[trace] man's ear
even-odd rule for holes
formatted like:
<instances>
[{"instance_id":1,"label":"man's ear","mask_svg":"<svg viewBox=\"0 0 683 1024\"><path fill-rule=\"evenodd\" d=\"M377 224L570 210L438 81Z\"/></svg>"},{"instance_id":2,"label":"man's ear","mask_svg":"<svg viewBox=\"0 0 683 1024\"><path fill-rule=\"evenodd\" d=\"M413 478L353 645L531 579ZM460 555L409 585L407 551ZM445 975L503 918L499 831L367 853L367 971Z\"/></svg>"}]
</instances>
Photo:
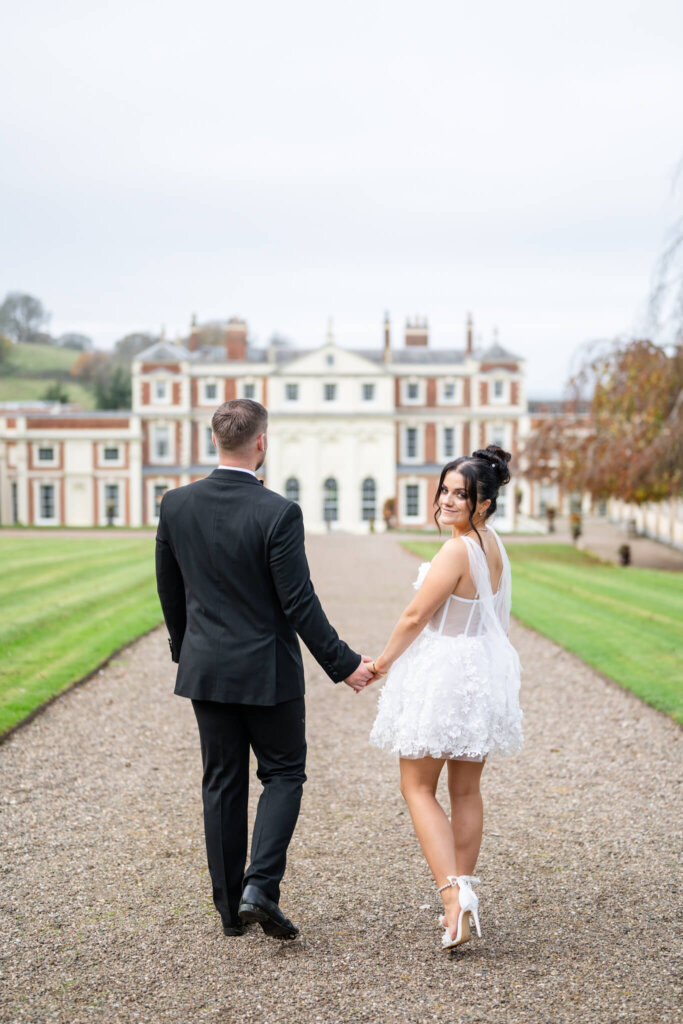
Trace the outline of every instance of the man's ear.
<instances>
[{"instance_id":1,"label":"man's ear","mask_svg":"<svg viewBox=\"0 0 683 1024\"><path fill-rule=\"evenodd\" d=\"M211 438L213 444L217 451L218 447L216 440L215 435L212 430Z\"/></svg>"},{"instance_id":2,"label":"man's ear","mask_svg":"<svg viewBox=\"0 0 683 1024\"><path fill-rule=\"evenodd\" d=\"M258 450L262 452L266 452L266 433L261 433L263 434L258 435L257 442Z\"/></svg>"}]
</instances>

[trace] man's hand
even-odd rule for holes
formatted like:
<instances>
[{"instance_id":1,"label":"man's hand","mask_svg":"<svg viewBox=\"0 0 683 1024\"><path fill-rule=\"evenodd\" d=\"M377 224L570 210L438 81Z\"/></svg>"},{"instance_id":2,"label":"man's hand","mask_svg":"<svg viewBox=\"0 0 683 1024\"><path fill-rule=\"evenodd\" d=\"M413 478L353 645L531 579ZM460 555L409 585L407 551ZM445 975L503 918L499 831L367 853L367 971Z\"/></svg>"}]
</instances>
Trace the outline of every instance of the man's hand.
<instances>
[{"instance_id":1,"label":"man's hand","mask_svg":"<svg viewBox=\"0 0 683 1024\"><path fill-rule=\"evenodd\" d=\"M354 672L344 680L345 684L352 688L356 693L360 692L374 677L371 667L372 659L366 656L362 656L360 664Z\"/></svg>"}]
</instances>

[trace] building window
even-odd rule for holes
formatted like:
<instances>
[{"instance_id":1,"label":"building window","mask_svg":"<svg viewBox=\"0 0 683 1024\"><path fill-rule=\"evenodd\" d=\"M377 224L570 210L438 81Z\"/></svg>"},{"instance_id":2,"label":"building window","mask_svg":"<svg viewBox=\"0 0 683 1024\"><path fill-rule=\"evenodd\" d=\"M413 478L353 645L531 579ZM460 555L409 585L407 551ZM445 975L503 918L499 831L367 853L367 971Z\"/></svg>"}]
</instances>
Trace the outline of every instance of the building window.
<instances>
[{"instance_id":1,"label":"building window","mask_svg":"<svg viewBox=\"0 0 683 1024\"><path fill-rule=\"evenodd\" d=\"M287 479L285 486L285 495L287 499L295 502L299 502L300 492L300 488L298 478L291 477Z\"/></svg>"},{"instance_id":2,"label":"building window","mask_svg":"<svg viewBox=\"0 0 683 1024\"><path fill-rule=\"evenodd\" d=\"M154 398L156 402L163 402L168 400L169 393L168 382L164 380L156 380L154 383Z\"/></svg>"},{"instance_id":3,"label":"building window","mask_svg":"<svg viewBox=\"0 0 683 1024\"><path fill-rule=\"evenodd\" d=\"M170 453L170 449L169 428L166 426L157 426L154 430L154 457L158 460L168 460Z\"/></svg>"},{"instance_id":4,"label":"building window","mask_svg":"<svg viewBox=\"0 0 683 1024\"><path fill-rule=\"evenodd\" d=\"M364 383L362 386L362 395L363 401L374 401L375 397L375 383Z\"/></svg>"},{"instance_id":5,"label":"building window","mask_svg":"<svg viewBox=\"0 0 683 1024\"><path fill-rule=\"evenodd\" d=\"M38 461L43 462L55 462L55 457L54 448L51 446L40 446L38 449Z\"/></svg>"},{"instance_id":6,"label":"building window","mask_svg":"<svg viewBox=\"0 0 683 1024\"><path fill-rule=\"evenodd\" d=\"M105 461L119 461L119 448L114 446L105 446L103 450L103 457Z\"/></svg>"},{"instance_id":7,"label":"building window","mask_svg":"<svg viewBox=\"0 0 683 1024\"><path fill-rule=\"evenodd\" d=\"M335 360L333 354L328 354L326 357L326 363L329 367L330 366L334 365Z\"/></svg>"},{"instance_id":8,"label":"building window","mask_svg":"<svg viewBox=\"0 0 683 1024\"><path fill-rule=\"evenodd\" d=\"M213 443L212 436L212 430L211 425L205 428L204 441L205 442L204 446L205 450L204 453L206 458L212 458L216 456L216 449Z\"/></svg>"},{"instance_id":9,"label":"building window","mask_svg":"<svg viewBox=\"0 0 683 1024\"><path fill-rule=\"evenodd\" d=\"M43 520L51 520L55 518L55 488L53 484L41 484L39 488L39 500L40 518Z\"/></svg>"},{"instance_id":10,"label":"building window","mask_svg":"<svg viewBox=\"0 0 683 1024\"><path fill-rule=\"evenodd\" d=\"M455 452L455 429L452 427L443 427L443 456L447 459L453 459Z\"/></svg>"},{"instance_id":11,"label":"building window","mask_svg":"<svg viewBox=\"0 0 683 1024\"><path fill-rule=\"evenodd\" d=\"M376 486L375 481L371 478L367 478L362 482L361 497L361 515L363 521L374 521L376 518Z\"/></svg>"},{"instance_id":12,"label":"building window","mask_svg":"<svg viewBox=\"0 0 683 1024\"><path fill-rule=\"evenodd\" d=\"M106 522L112 525L114 521L119 518L119 484L105 484L104 491L104 506Z\"/></svg>"},{"instance_id":13,"label":"building window","mask_svg":"<svg viewBox=\"0 0 683 1024\"><path fill-rule=\"evenodd\" d=\"M405 508L404 513L406 518L416 518L419 514L419 484L407 484L405 488Z\"/></svg>"},{"instance_id":14,"label":"building window","mask_svg":"<svg viewBox=\"0 0 683 1024\"><path fill-rule=\"evenodd\" d=\"M245 383L243 387L243 397L247 399L255 399L256 387L254 383Z\"/></svg>"},{"instance_id":15,"label":"building window","mask_svg":"<svg viewBox=\"0 0 683 1024\"><path fill-rule=\"evenodd\" d=\"M338 488L337 481L333 478L329 478L324 482L323 511L323 518L326 523L334 522L338 520Z\"/></svg>"},{"instance_id":16,"label":"building window","mask_svg":"<svg viewBox=\"0 0 683 1024\"><path fill-rule=\"evenodd\" d=\"M404 379L401 383L401 399L403 403L417 405L424 403L424 381L414 379L408 380Z\"/></svg>"},{"instance_id":17,"label":"building window","mask_svg":"<svg viewBox=\"0 0 683 1024\"><path fill-rule=\"evenodd\" d=\"M333 383L326 383L323 387L323 396L325 401L335 401L337 397L337 385Z\"/></svg>"},{"instance_id":18,"label":"building window","mask_svg":"<svg viewBox=\"0 0 683 1024\"><path fill-rule=\"evenodd\" d=\"M492 427L490 436L491 438L491 443L504 448L506 442L505 435L506 431L504 425L497 425Z\"/></svg>"},{"instance_id":19,"label":"building window","mask_svg":"<svg viewBox=\"0 0 683 1024\"><path fill-rule=\"evenodd\" d=\"M161 501L168 488L166 484L155 484L153 492L153 513L155 518L159 518Z\"/></svg>"},{"instance_id":20,"label":"building window","mask_svg":"<svg viewBox=\"0 0 683 1024\"><path fill-rule=\"evenodd\" d=\"M215 401L217 398L217 385L214 381L210 383L205 383L204 388L204 397L206 401Z\"/></svg>"},{"instance_id":21,"label":"building window","mask_svg":"<svg viewBox=\"0 0 683 1024\"><path fill-rule=\"evenodd\" d=\"M416 427L406 427L404 435L404 450L405 458L410 459L416 459L418 456L418 431Z\"/></svg>"},{"instance_id":22,"label":"building window","mask_svg":"<svg viewBox=\"0 0 683 1024\"><path fill-rule=\"evenodd\" d=\"M298 401L299 395L299 385L296 383L287 383L285 386L285 395L286 401L294 402Z\"/></svg>"},{"instance_id":23,"label":"building window","mask_svg":"<svg viewBox=\"0 0 683 1024\"><path fill-rule=\"evenodd\" d=\"M503 400L505 396L505 384L503 380L495 380L493 383L493 398L499 401Z\"/></svg>"},{"instance_id":24,"label":"building window","mask_svg":"<svg viewBox=\"0 0 683 1024\"><path fill-rule=\"evenodd\" d=\"M461 401L461 390L462 382L459 380L443 380L440 385L440 402L443 404L456 404Z\"/></svg>"}]
</instances>

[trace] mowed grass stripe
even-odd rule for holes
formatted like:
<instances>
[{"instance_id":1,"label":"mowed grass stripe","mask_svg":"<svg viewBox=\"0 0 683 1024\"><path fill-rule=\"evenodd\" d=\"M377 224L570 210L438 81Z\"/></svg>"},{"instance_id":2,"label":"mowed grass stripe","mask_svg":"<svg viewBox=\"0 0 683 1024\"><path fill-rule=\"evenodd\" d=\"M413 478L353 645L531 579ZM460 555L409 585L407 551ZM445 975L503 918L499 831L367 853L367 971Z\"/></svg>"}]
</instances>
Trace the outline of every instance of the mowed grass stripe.
<instances>
[{"instance_id":1,"label":"mowed grass stripe","mask_svg":"<svg viewBox=\"0 0 683 1024\"><path fill-rule=\"evenodd\" d=\"M71 620L68 628L61 633L46 637L35 651L33 657L24 660L21 677L3 689L3 711L11 715L21 712L21 717L75 680L87 674L112 653L130 640L130 630L134 629L134 636L138 636L159 623L160 612L151 601L148 608L141 607L137 591L121 593L115 621L110 610L103 607L83 621Z\"/></svg>"},{"instance_id":2,"label":"mowed grass stripe","mask_svg":"<svg viewBox=\"0 0 683 1024\"><path fill-rule=\"evenodd\" d=\"M69 616L75 608L86 609L116 595L119 590L136 580L142 583L149 577L149 565L121 563L118 558L112 561L107 560L99 564L89 566L77 575L71 574L67 582L57 581L52 586L45 585L39 577L34 592L24 596L25 600L18 600L13 610L11 625L7 628L0 628L0 643L11 642L17 637L21 637L27 630L31 633L50 627L55 618L62 619Z\"/></svg>"},{"instance_id":3,"label":"mowed grass stripe","mask_svg":"<svg viewBox=\"0 0 683 1024\"><path fill-rule=\"evenodd\" d=\"M101 538L47 537L22 538L11 535L0 537L0 604L3 610L0 619L0 733L6 731L45 701L90 672L115 651L162 621L154 580L154 545L150 538L118 539L106 535Z\"/></svg>"},{"instance_id":4,"label":"mowed grass stripe","mask_svg":"<svg viewBox=\"0 0 683 1024\"><path fill-rule=\"evenodd\" d=\"M662 711L683 723L683 632L680 624L683 619L683 588L680 574L662 571L619 567L604 563L588 552L577 551L569 545L513 544L508 546L513 572L513 614L525 624L545 635ZM424 559L431 559L441 545L433 542L412 542L404 545Z\"/></svg>"},{"instance_id":5,"label":"mowed grass stripe","mask_svg":"<svg viewBox=\"0 0 683 1024\"><path fill-rule=\"evenodd\" d=\"M546 568L542 571L533 571L528 565L516 566L516 580L524 578L536 584L556 590L559 586L565 596L570 594L577 599L596 605L602 605L613 611L622 611L627 600L629 617L648 620L652 624L657 623L674 629L680 621L680 616L673 613L663 602L662 607L666 609L666 614L654 610L647 591L641 588L629 589L606 588L600 586L600 568L594 569L595 577L587 581L585 575L580 577L575 573L569 573L561 566L555 574Z\"/></svg>"},{"instance_id":6,"label":"mowed grass stripe","mask_svg":"<svg viewBox=\"0 0 683 1024\"><path fill-rule=\"evenodd\" d=\"M103 575L115 574L127 565L122 566L118 554L115 550L106 558L92 562L75 561L74 555L67 560L52 561L46 566L40 566L40 573L33 572L29 575L25 568L3 575L3 587L7 585L7 593L0 596L0 610L7 606L11 606L17 610L21 607L25 614L32 615L34 609L49 606L55 595L59 594L59 605L63 604L61 597L90 582L101 579ZM141 571L144 576L148 570L148 566L141 560ZM146 562L151 553L147 549L144 553Z\"/></svg>"}]
</instances>

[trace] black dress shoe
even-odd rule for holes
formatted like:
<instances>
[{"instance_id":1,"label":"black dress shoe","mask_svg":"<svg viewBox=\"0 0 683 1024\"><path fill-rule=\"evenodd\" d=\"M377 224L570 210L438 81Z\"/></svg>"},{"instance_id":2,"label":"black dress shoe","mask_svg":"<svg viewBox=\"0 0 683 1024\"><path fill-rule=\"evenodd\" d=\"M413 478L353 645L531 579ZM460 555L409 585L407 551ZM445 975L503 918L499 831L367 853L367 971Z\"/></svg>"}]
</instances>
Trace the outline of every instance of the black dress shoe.
<instances>
[{"instance_id":1,"label":"black dress shoe","mask_svg":"<svg viewBox=\"0 0 683 1024\"><path fill-rule=\"evenodd\" d=\"M295 939L299 931L281 911L277 903L271 900L257 887L253 885L247 885L243 892L238 914L243 923L258 922L267 936L285 939Z\"/></svg>"},{"instance_id":2,"label":"black dress shoe","mask_svg":"<svg viewBox=\"0 0 683 1024\"><path fill-rule=\"evenodd\" d=\"M223 931L225 936L240 936L244 934L246 930L245 924L237 924L239 925L229 926L223 925Z\"/></svg>"}]
</instances>

